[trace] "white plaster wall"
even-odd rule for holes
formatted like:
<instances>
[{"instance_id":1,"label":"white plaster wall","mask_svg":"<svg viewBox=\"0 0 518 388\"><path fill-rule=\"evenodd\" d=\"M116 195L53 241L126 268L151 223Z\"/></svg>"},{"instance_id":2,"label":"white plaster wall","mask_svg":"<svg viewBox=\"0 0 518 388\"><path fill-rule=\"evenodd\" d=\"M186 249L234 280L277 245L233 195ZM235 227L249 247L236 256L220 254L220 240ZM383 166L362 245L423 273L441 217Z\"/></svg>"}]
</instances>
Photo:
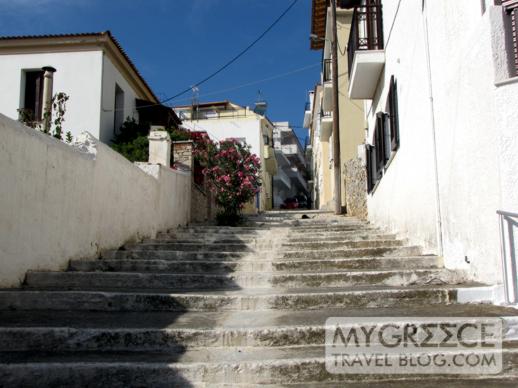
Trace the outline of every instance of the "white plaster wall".
<instances>
[{"instance_id":1,"label":"white plaster wall","mask_svg":"<svg viewBox=\"0 0 518 388\"><path fill-rule=\"evenodd\" d=\"M138 114L136 110L135 100L137 94L118 70L107 55L103 53L102 86L102 105L100 119L100 135L99 139L108 144L113 138L115 134L114 122L115 106L115 92L116 84L124 91L124 120L128 117L132 117L138 120Z\"/></svg>"},{"instance_id":2,"label":"white plaster wall","mask_svg":"<svg viewBox=\"0 0 518 388\"><path fill-rule=\"evenodd\" d=\"M391 75L395 75L398 81L399 116L400 128L400 147L374 192L368 198L368 206L369 218L376 223L382 225L389 230L396 231L409 238L412 243L422 245L428 253L436 253L437 249L435 185L434 178L431 119L427 78L427 73L423 26L420 21L421 13L421 1L402 1L397 12L397 17L394 21L398 1L383 1L384 11L384 34L386 42L386 66L379 82L377 95L371 104L366 104L367 119L369 126L368 141L372 144L374 132L376 112L387 110L386 99Z\"/></svg>"},{"instance_id":3,"label":"white plaster wall","mask_svg":"<svg viewBox=\"0 0 518 388\"><path fill-rule=\"evenodd\" d=\"M70 258L96 258L101 250L117 248L128 241L154 235L158 231L186 224L190 218L190 175L158 166L145 164L140 169L88 134L81 135L82 142L70 146L0 115L0 217L0 287L16 286L22 281L27 269L56 270L65 268Z\"/></svg>"},{"instance_id":4,"label":"white plaster wall","mask_svg":"<svg viewBox=\"0 0 518 388\"><path fill-rule=\"evenodd\" d=\"M451 268L466 268L475 279L492 283L499 280L499 238L496 211L500 206L499 149L500 129L496 124L494 73L491 43L491 26L489 12L482 14L481 6L474 6L470 0L458 0L454 2L428 2L427 12L430 34L431 69L434 95L437 139L437 152L445 264ZM470 264L465 261L466 255Z\"/></svg>"},{"instance_id":5,"label":"white plaster wall","mask_svg":"<svg viewBox=\"0 0 518 388\"><path fill-rule=\"evenodd\" d=\"M194 131L206 131L211 138L217 141L223 140L229 138L245 138L247 143L251 146L251 152L261 157L263 153L262 145L261 120L255 118L245 119L247 118L237 119L225 119L216 119L189 121L183 121L182 125L187 128Z\"/></svg>"},{"instance_id":6,"label":"white plaster wall","mask_svg":"<svg viewBox=\"0 0 518 388\"><path fill-rule=\"evenodd\" d=\"M423 244L431 252L437 252L436 214L437 204L441 204L441 234L446 267L467 269L475 280L498 284L501 280L499 235L496 210L500 209L517 212L518 208L518 86L518 79L501 83L504 76L502 46L503 33L500 8L490 6L483 15L480 4L471 0L441 1L426 1L425 12L429 30L430 64L432 81L438 181L435 176L431 106L425 48L423 15L420 1L411 2L386 0L384 4L384 28L386 41L386 64L372 108L368 115L370 141L373 135L375 111L384 110L390 74L396 74L398 84L401 146L373 195L369 196L369 216L377 223L402 233L413 243ZM439 200L434 195L438 186ZM393 19L398 3L397 19Z\"/></svg>"},{"instance_id":7,"label":"white plaster wall","mask_svg":"<svg viewBox=\"0 0 518 388\"><path fill-rule=\"evenodd\" d=\"M16 120L18 116L17 109L24 105L21 100L22 70L37 70L44 66L52 66L58 70L54 75L53 92L65 92L70 98L67 104L67 110L65 115L64 130L69 131L74 135L78 135L84 131L88 131L98 138L99 134L100 100L101 89L102 51L96 51L24 54L12 55L0 55L0 113Z\"/></svg>"},{"instance_id":8,"label":"white plaster wall","mask_svg":"<svg viewBox=\"0 0 518 388\"><path fill-rule=\"evenodd\" d=\"M499 86L495 89L495 101L496 119L493 127L500 130L498 150L499 157L499 175L501 191L500 206L501 210L518 213L518 107L518 76L512 80L513 82Z\"/></svg>"}]
</instances>

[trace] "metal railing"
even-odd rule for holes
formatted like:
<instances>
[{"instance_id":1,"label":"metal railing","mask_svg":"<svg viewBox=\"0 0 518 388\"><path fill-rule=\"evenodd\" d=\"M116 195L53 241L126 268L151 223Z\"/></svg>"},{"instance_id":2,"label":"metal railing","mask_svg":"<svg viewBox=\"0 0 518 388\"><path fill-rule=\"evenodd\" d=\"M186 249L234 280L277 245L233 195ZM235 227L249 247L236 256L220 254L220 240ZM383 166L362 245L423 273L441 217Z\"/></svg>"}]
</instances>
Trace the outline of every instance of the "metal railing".
<instances>
[{"instance_id":1,"label":"metal railing","mask_svg":"<svg viewBox=\"0 0 518 388\"><path fill-rule=\"evenodd\" d=\"M325 59L323 62L323 82L327 82L332 80L332 60L330 59Z\"/></svg>"},{"instance_id":2,"label":"metal railing","mask_svg":"<svg viewBox=\"0 0 518 388\"><path fill-rule=\"evenodd\" d=\"M514 304L518 302L518 276L516 258L516 243L515 230L518 226L518 214L505 211L498 210L500 237L502 267L505 302L509 304Z\"/></svg>"},{"instance_id":3,"label":"metal railing","mask_svg":"<svg viewBox=\"0 0 518 388\"><path fill-rule=\"evenodd\" d=\"M331 111L327 111L321 110L320 113L320 117L323 118L332 118L332 113Z\"/></svg>"},{"instance_id":4,"label":"metal railing","mask_svg":"<svg viewBox=\"0 0 518 388\"><path fill-rule=\"evenodd\" d=\"M352 72L352 68L355 52L359 50L380 50L384 49L382 10L382 6L378 0L368 0L366 5L359 6L354 9L351 25L351 30L348 45L348 55L349 77Z\"/></svg>"}]
</instances>

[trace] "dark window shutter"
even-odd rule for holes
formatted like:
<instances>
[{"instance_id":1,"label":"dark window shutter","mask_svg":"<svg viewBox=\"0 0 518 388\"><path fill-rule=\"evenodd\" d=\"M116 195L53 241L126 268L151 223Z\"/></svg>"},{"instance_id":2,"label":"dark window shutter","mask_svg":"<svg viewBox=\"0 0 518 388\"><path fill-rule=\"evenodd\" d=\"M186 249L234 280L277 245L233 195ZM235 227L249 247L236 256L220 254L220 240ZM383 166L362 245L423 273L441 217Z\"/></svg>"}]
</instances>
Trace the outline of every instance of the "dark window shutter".
<instances>
[{"instance_id":1,"label":"dark window shutter","mask_svg":"<svg viewBox=\"0 0 518 388\"><path fill-rule=\"evenodd\" d=\"M369 194L372 190L374 186L374 181L372 171L373 173L372 158L372 149L373 147L369 145L366 145L366 163L367 183L367 190Z\"/></svg>"},{"instance_id":2,"label":"dark window shutter","mask_svg":"<svg viewBox=\"0 0 518 388\"><path fill-rule=\"evenodd\" d=\"M399 148L400 143L399 128L398 100L397 89L397 82L393 75L391 78L388 98L389 102L390 129L391 147L392 150L395 151Z\"/></svg>"},{"instance_id":3,"label":"dark window shutter","mask_svg":"<svg viewBox=\"0 0 518 388\"><path fill-rule=\"evenodd\" d=\"M384 153L384 165L386 165L390 159L391 155L391 134L390 115L386 113L382 113L382 133Z\"/></svg>"},{"instance_id":4,"label":"dark window shutter","mask_svg":"<svg viewBox=\"0 0 518 388\"><path fill-rule=\"evenodd\" d=\"M378 113L376 120L376 124L374 138L374 142L376 161L375 165L376 167L376 180L381 179L383 169L385 164L385 155L383 133L383 117L381 113Z\"/></svg>"}]
</instances>

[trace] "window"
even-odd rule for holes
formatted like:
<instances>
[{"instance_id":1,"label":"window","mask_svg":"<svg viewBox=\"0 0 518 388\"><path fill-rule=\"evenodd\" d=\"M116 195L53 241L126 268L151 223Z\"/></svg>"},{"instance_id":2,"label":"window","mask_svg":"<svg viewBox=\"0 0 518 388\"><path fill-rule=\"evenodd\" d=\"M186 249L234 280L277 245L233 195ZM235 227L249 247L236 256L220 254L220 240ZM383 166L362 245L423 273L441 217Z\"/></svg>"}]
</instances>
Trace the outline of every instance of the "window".
<instances>
[{"instance_id":1,"label":"window","mask_svg":"<svg viewBox=\"0 0 518 388\"><path fill-rule=\"evenodd\" d=\"M366 152L368 192L370 193L374 188L376 184L382 177L394 152L399 148L399 131L398 112L397 89L397 84L393 75L391 78L387 100L388 113L384 112L377 113L374 134L373 146L367 145Z\"/></svg>"},{"instance_id":2,"label":"window","mask_svg":"<svg viewBox=\"0 0 518 388\"><path fill-rule=\"evenodd\" d=\"M512 48L512 52L510 58L510 62L512 70L512 74L515 76L518 76L518 0L507 0L502 2L505 12L509 16L508 25L508 30L510 45Z\"/></svg>"},{"instance_id":3,"label":"window","mask_svg":"<svg viewBox=\"0 0 518 388\"><path fill-rule=\"evenodd\" d=\"M502 6L506 16L505 25L506 45L510 74L511 77L518 76L518 0L495 0L495 5Z\"/></svg>"},{"instance_id":4,"label":"window","mask_svg":"<svg viewBox=\"0 0 518 388\"><path fill-rule=\"evenodd\" d=\"M396 151L399 147L399 123L398 106L397 83L394 76L391 77L388 99L389 122L389 126L391 145L391 150Z\"/></svg>"},{"instance_id":5,"label":"window","mask_svg":"<svg viewBox=\"0 0 518 388\"><path fill-rule=\"evenodd\" d=\"M44 72L40 70L35 71L24 71L24 77L25 85L24 89L23 106L22 108L28 116L29 120L34 121L42 121L43 103L43 78Z\"/></svg>"},{"instance_id":6,"label":"window","mask_svg":"<svg viewBox=\"0 0 518 388\"><path fill-rule=\"evenodd\" d=\"M115 90L114 113L114 132L116 135L119 133L120 129L124 122L124 91L118 86L120 85L115 84Z\"/></svg>"},{"instance_id":7,"label":"window","mask_svg":"<svg viewBox=\"0 0 518 388\"><path fill-rule=\"evenodd\" d=\"M375 150L373 146L367 145L366 148L366 154L367 182L367 186L368 193L371 193L376 183L376 178L375 163L376 165L375 156Z\"/></svg>"}]
</instances>

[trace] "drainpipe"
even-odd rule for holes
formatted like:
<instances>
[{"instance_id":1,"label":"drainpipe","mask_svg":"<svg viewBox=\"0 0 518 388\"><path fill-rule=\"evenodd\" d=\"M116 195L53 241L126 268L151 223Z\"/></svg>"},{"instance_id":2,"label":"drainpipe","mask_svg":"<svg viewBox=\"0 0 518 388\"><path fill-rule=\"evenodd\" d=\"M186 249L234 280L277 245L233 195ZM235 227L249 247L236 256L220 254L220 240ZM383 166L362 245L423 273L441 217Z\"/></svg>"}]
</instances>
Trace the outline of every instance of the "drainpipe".
<instances>
[{"instance_id":1,"label":"drainpipe","mask_svg":"<svg viewBox=\"0 0 518 388\"><path fill-rule=\"evenodd\" d=\"M331 46L332 56L332 76L333 98L333 153L334 175L334 187L335 185L334 200L335 204L334 208L336 216L342 214L341 194L341 172L340 149L339 118L339 106L338 83L338 53L337 44L338 40L337 33L336 0L332 0L331 3L332 42Z\"/></svg>"},{"instance_id":2,"label":"drainpipe","mask_svg":"<svg viewBox=\"0 0 518 388\"><path fill-rule=\"evenodd\" d=\"M435 112L433 94L432 76L431 67L429 37L429 33L427 15L427 6L426 2L423 2L423 13L424 36L425 42L427 67L429 91L430 108L433 140L432 138L435 183L436 209L436 215L437 219L436 228L438 251L438 256L443 256L444 251L443 244L442 208L441 203L438 165L437 148L437 139L435 117Z\"/></svg>"},{"instance_id":3,"label":"drainpipe","mask_svg":"<svg viewBox=\"0 0 518 388\"><path fill-rule=\"evenodd\" d=\"M53 75L56 69L50 66L46 66L41 69L44 71L43 94L43 116L44 132L49 134L51 125L52 104L53 86Z\"/></svg>"}]
</instances>

